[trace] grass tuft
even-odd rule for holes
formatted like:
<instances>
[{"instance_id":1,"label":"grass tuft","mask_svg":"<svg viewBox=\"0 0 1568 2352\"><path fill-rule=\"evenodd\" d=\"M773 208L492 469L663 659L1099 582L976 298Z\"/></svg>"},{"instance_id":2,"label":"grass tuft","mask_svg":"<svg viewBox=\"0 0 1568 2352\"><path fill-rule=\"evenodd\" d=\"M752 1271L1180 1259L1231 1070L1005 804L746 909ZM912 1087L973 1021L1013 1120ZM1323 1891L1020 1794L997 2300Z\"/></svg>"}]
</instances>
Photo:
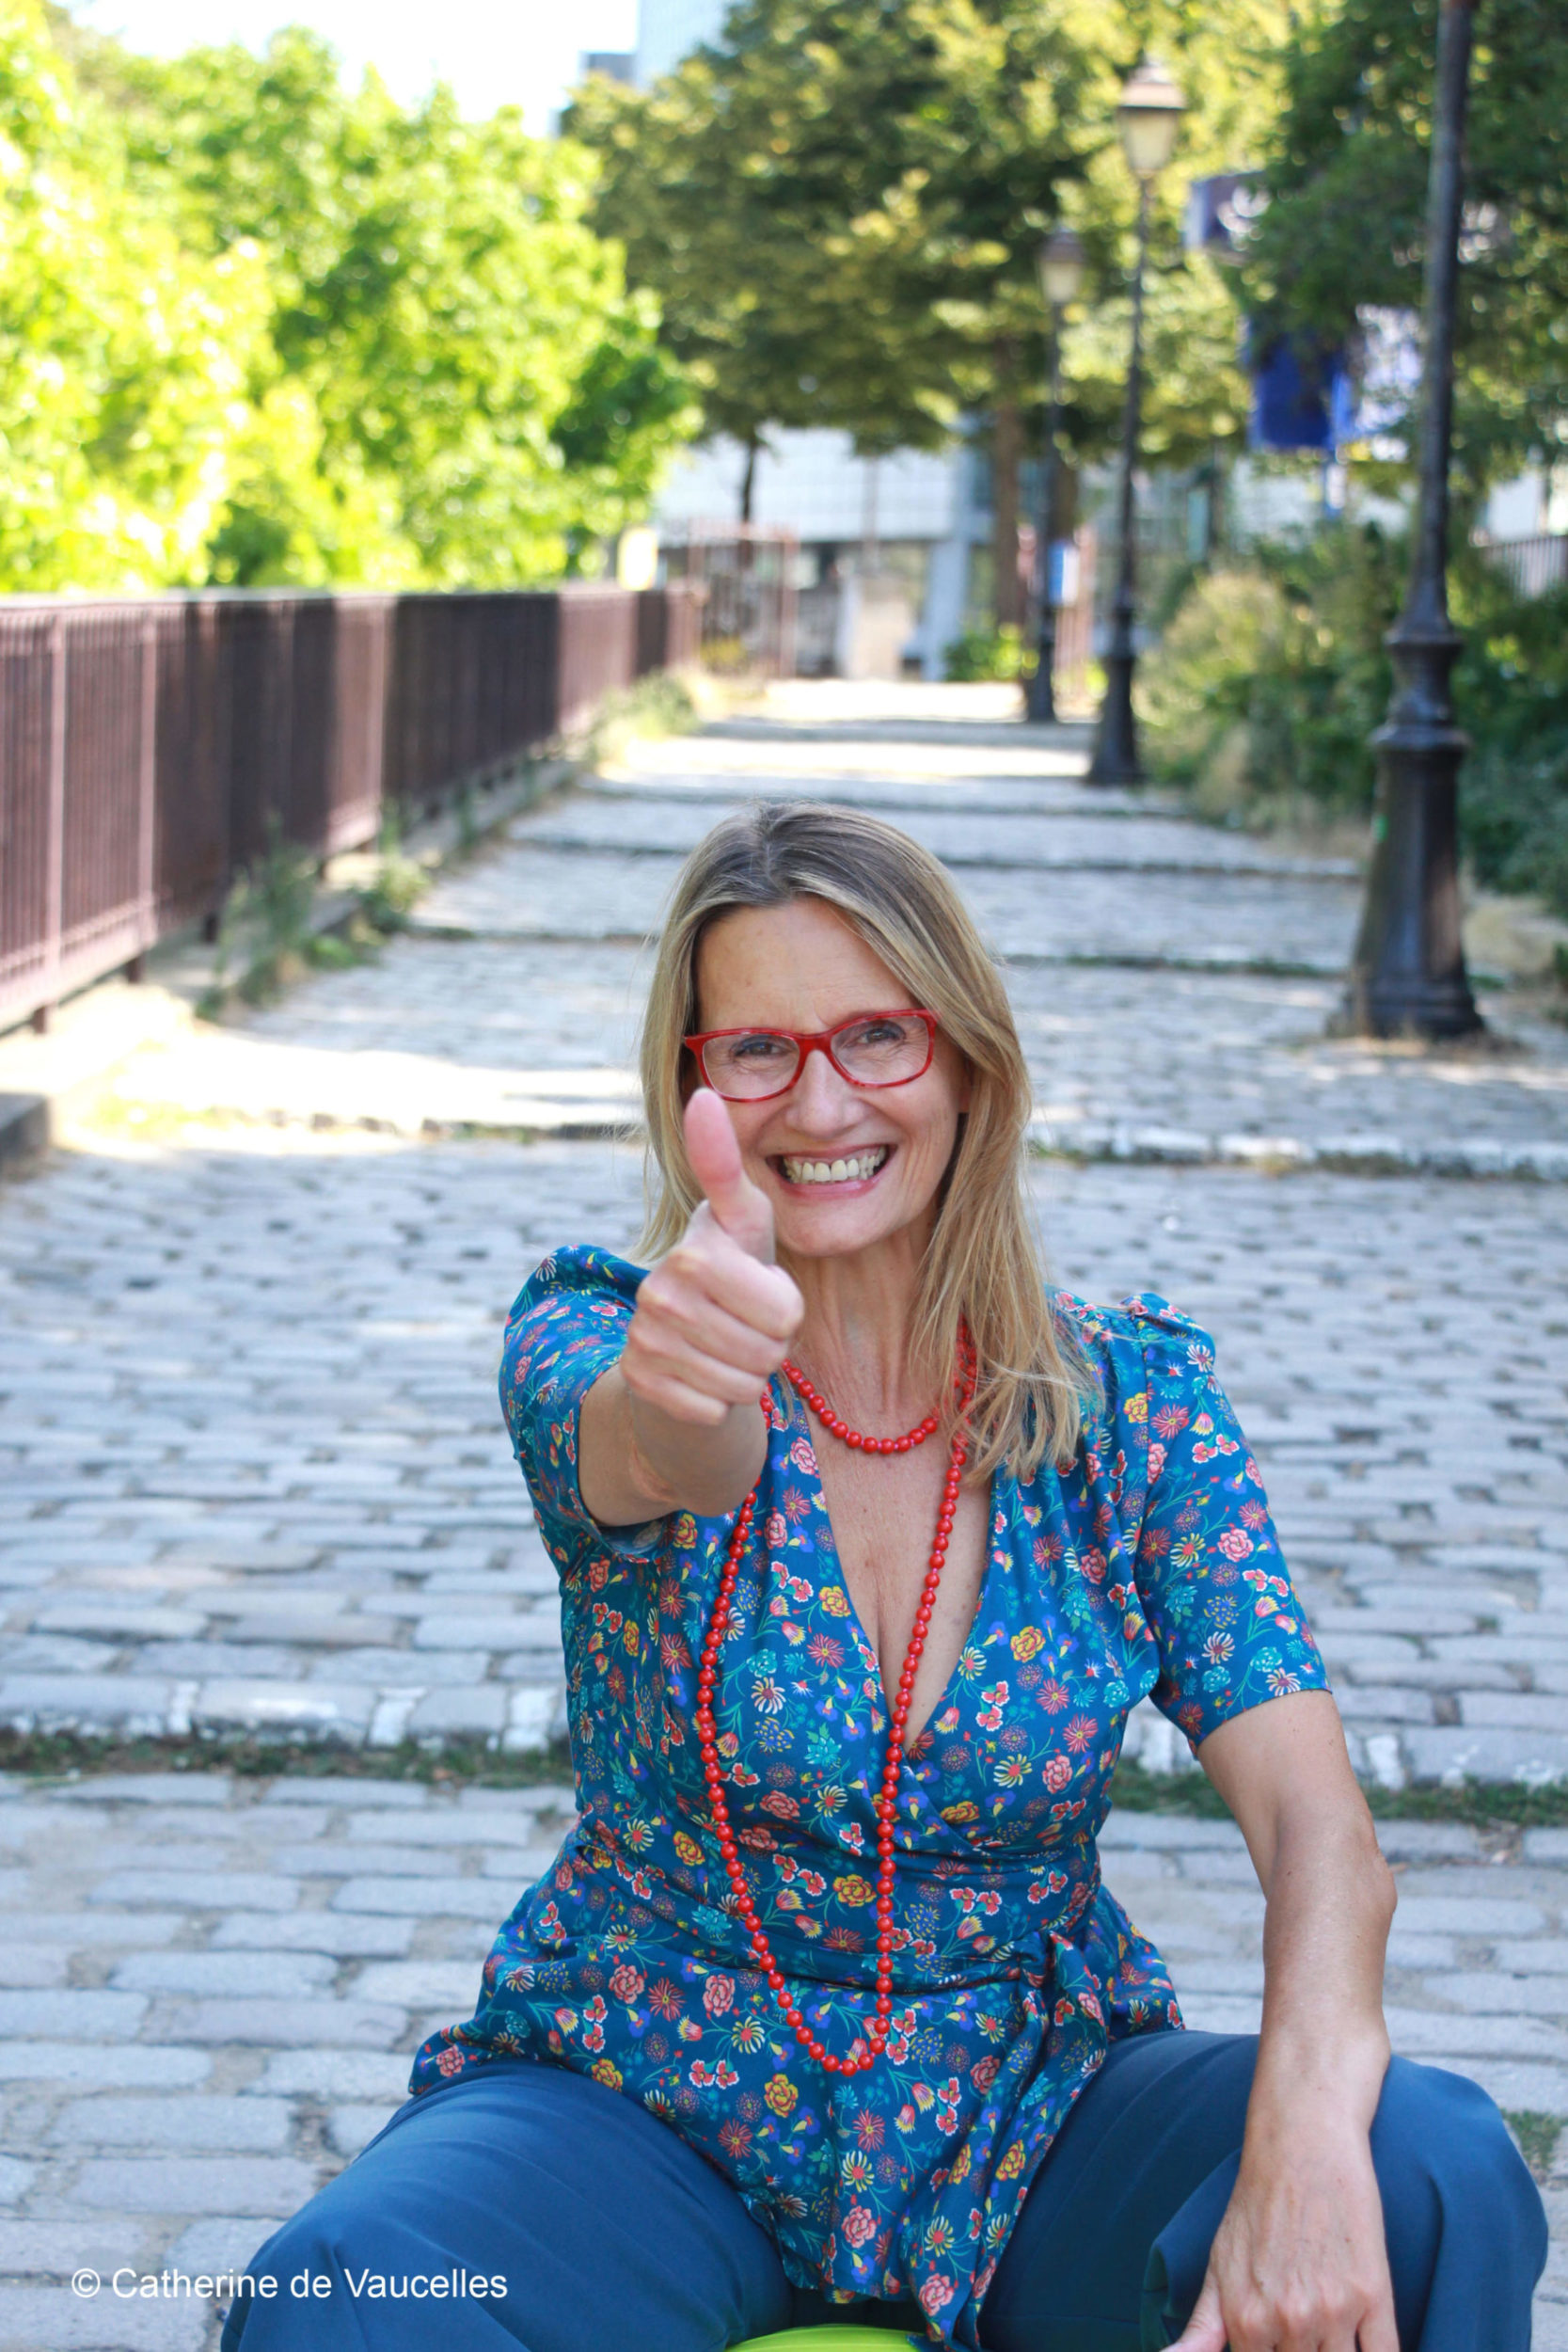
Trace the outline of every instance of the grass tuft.
<instances>
[{"instance_id":1,"label":"grass tuft","mask_svg":"<svg viewBox=\"0 0 1568 2352\"><path fill-rule=\"evenodd\" d=\"M1564 2127L1564 2118L1533 2110L1503 2111L1504 2119L1513 2132L1527 2163L1537 2180L1544 2183L1547 2178L1558 2143Z\"/></svg>"},{"instance_id":2,"label":"grass tuft","mask_svg":"<svg viewBox=\"0 0 1568 2352\"><path fill-rule=\"evenodd\" d=\"M563 1740L537 1752L504 1752L479 1740L405 1740L391 1748L358 1748L328 1742L267 1740L245 1734L171 1737L97 1738L73 1731L33 1732L0 1729L0 1772L40 1781L112 1773L155 1772L227 1772L243 1778L338 1777L411 1780L433 1786L522 1787L571 1783L570 1749ZM1459 1785L1417 1784L1397 1792L1370 1784L1364 1789L1377 1819L1460 1822L1483 1830L1568 1826L1568 1782L1538 1787L1470 1780ZM1127 1811L1154 1812L1211 1820L1230 1818L1222 1800L1200 1771L1159 1776L1126 1759L1117 1766L1112 1788L1113 1804Z\"/></svg>"},{"instance_id":3,"label":"grass tuft","mask_svg":"<svg viewBox=\"0 0 1568 2352\"><path fill-rule=\"evenodd\" d=\"M388 1748L356 1748L326 1742L301 1742L259 1739L253 1736L93 1738L77 1732L28 1733L0 1729L0 1772L43 1783L120 1773L222 1772L254 1779L338 1777L421 1782L429 1786L521 1788L572 1783L571 1758L564 1741L538 1751L510 1752L488 1748L482 1740L447 1740L428 1745L409 1740Z\"/></svg>"}]
</instances>

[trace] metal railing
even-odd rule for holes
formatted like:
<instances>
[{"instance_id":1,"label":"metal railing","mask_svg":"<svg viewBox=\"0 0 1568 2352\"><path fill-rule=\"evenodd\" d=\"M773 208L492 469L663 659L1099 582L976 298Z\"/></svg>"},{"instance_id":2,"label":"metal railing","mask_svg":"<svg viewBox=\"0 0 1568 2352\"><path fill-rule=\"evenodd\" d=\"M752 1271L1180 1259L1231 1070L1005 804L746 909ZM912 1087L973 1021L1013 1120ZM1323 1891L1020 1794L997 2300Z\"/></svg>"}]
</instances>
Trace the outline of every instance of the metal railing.
<instances>
[{"instance_id":1,"label":"metal railing","mask_svg":"<svg viewBox=\"0 0 1568 2352\"><path fill-rule=\"evenodd\" d=\"M1543 596L1568 583L1568 532L1534 534L1508 540L1493 540L1481 535L1476 542L1490 562L1505 575L1517 596L1528 598Z\"/></svg>"},{"instance_id":2,"label":"metal railing","mask_svg":"<svg viewBox=\"0 0 1568 2352\"><path fill-rule=\"evenodd\" d=\"M184 924L215 916L231 883L277 834L319 857L374 838L386 804L432 810L464 786L497 773L581 726L604 695L650 672L697 660L702 595L677 585L641 592L576 584L559 590L396 596L208 592L142 600L0 599L0 1027L42 1013L64 995L129 962Z\"/></svg>"},{"instance_id":3,"label":"metal railing","mask_svg":"<svg viewBox=\"0 0 1568 2352\"><path fill-rule=\"evenodd\" d=\"M794 532L769 526L698 522L684 525L665 536L663 557L669 580L702 589L701 637L703 661L719 671L781 678L796 675L799 541Z\"/></svg>"}]
</instances>

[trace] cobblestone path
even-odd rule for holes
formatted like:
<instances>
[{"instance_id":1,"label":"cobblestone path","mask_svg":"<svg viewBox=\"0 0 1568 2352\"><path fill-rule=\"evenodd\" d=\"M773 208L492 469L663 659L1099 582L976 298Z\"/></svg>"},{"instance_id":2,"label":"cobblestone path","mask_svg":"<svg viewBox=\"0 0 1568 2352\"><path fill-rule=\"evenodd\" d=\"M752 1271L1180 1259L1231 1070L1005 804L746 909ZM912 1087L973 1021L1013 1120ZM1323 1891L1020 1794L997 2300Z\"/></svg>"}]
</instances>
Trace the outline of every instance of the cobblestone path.
<instances>
[{"instance_id":1,"label":"cobblestone path","mask_svg":"<svg viewBox=\"0 0 1568 2352\"><path fill-rule=\"evenodd\" d=\"M50 1791L0 1791L7 1904L0 1927L0 2081L6 2148L0 2163L0 2352L211 2352L217 2330L209 2294L134 2295L141 2280L167 2273L204 2282L245 2263L267 2233L377 2130L403 2094L410 2051L430 2028L470 2010L496 1919L548 1861L568 1816L568 1791L432 1793L405 1783L294 1779L258 1785L195 1774L91 1780ZM1391 1953L1387 2015L1397 2049L1482 2081L1538 2150L1568 2106L1568 2044L1560 1991L1568 1947L1568 1833L1537 1831L1499 1851L1459 1826L1390 1823L1382 1832L1402 1892ZM1188 2024L1221 2031L1258 2028L1261 1899L1238 1833L1228 1824L1131 1813L1115 1817L1102 1840L1107 1881L1173 1963ZM1536 2352L1568 2348L1568 2174L1560 2145L1545 2189L1560 2233L1537 2308ZM102 2282L87 2298L67 2282L86 2269Z\"/></svg>"},{"instance_id":2,"label":"cobblestone path","mask_svg":"<svg viewBox=\"0 0 1568 2352\"><path fill-rule=\"evenodd\" d=\"M0 1722L29 1727L291 1733L365 1745L467 1735L533 1748L561 1725L553 1584L500 1429L492 1383L504 1309L538 1256L569 1237L629 1246L641 1206L628 1061L648 933L682 848L749 793L811 794L876 805L944 855L1005 961L1037 1084L1037 1189L1057 1274L1096 1297L1156 1287L1210 1326L1327 1653L1359 1766L1377 1779L1568 1776L1568 1034L1489 993L1494 1048L1425 1057L1324 1039L1357 903L1346 873L1083 787L1081 739L942 722L928 694L878 722L798 689L777 715L654 746L531 815L436 888L379 962L312 980L245 1024L145 1051L41 1175L0 1191ZM470 2006L479 1951L556 1829L531 1798L292 1780L262 1789L208 1775L134 1788L99 1781L0 1800L6 2037L0 2352L206 2344L210 2318L193 2303L79 2301L53 2280L78 2265L230 2259L387 2111L423 2025ZM1395 2039L1480 2075L1515 2113L1568 2117L1568 1839L1547 1832L1497 1859L1461 1831L1404 1829ZM1207 1825L1146 1816L1122 1824L1114 1879L1142 1922L1168 1944L1194 2023L1247 2023L1256 1998L1257 1898L1235 1838ZM1180 1769L1185 1754L1151 1714L1130 1741L1153 1770ZM1568 2279L1558 2269L1538 2344L1568 2352Z\"/></svg>"}]
</instances>

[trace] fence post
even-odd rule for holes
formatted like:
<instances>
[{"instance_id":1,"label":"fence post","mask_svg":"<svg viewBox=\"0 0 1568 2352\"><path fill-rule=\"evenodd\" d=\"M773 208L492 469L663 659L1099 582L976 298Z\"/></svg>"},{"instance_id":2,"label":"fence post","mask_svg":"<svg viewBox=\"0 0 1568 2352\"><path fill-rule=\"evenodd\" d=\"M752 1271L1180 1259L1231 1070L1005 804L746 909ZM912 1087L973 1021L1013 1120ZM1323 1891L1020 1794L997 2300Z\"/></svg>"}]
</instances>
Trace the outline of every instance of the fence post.
<instances>
[{"instance_id":1,"label":"fence post","mask_svg":"<svg viewBox=\"0 0 1568 2352\"><path fill-rule=\"evenodd\" d=\"M222 592L90 604L57 598L7 598L0 618L0 1027L30 1018L43 1030L62 997L118 970L140 979L147 952L182 924L201 921L210 939L233 874L264 856L275 818L291 842L320 856L373 833L380 808L399 796L436 803L473 779L539 755L564 731L584 725L598 700L644 672L698 657L707 569L727 580L697 542L688 550L690 577L644 595L604 585L471 595L334 598L325 644L314 598Z\"/></svg>"},{"instance_id":2,"label":"fence post","mask_svg":"<svg viewBox=\"0 0 1568 2352\"><path fill-rule=\"evenodd\" d=\"M150 610L144 617L140 635L141 677L137 815L137 868L136 948L126 968L126 978L137 984L145 977L145 952L157 936L154 897L156 751L156 715L158 671L157 621Z\"/></svg>"},{"instance_id":3,"label":"fence post","mask_svg":"<svg viewBox=\"0 0 1568 2352\"><path fill-rule=\"evenodd\" d=\"M45 962L48 993L32 1014L32 1025L40 1034L48 1030L58 992L64 914L64 851L67 697L65 621L62 614L55 614L50 633L50 700L45 902L46 930Z\"/></svg>"}]
</instances>

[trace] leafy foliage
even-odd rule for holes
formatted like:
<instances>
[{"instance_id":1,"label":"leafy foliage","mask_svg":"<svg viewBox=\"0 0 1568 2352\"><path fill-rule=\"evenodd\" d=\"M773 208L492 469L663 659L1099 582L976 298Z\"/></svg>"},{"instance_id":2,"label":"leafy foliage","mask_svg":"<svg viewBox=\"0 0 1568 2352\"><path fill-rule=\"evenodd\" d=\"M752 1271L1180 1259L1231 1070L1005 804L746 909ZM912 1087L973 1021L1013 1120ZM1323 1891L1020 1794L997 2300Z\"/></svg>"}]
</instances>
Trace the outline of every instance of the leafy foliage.
<instances>
[{"instance_id":1,"label":"leafy foliage","mask_svg":"<svg viewBox=\"0 0 1568 2352\"><path fill-rule=\"evenodd\" d=\"M1387 710L1391 673L1382 640L1400 605L1405 548L1372 527L1338 526L1306 542L1255 547L1245 565L1196 575L1140 675L1146 745L1156 772L1191 789L1200 812L1258 825L1318 816L1355 816L1370 808L1375 766L1370 737ZM1568 590L1523 600L1482 551L1468 548L1456 563L1452 603L1467 643L1453 677L1456 711L1473 744L1461 770L1461 839L1479 881L1504 890L1538 892L1557 912L1568 914Z\"/></svg>"},{"instance_id":2,"label":"leafy foliage","mask_svg":"<svg viewBox=\"0 0 1568 2352\"><path fill-rule=\"evenodd\" d=\"M1045 352L1034 260L1040 236L1062 216L1081 228L1090 253L1085 321L1069 337L1067 437L1084 453L1110 446L1118 428L1137 196L1114 134L1118 84L1147 42L1166 54L1189 93L1180 170L1166 175L1153 211L1148 320L1151 363L1148 446L1157 455L1186 456L1239 434L1244 413L1233 305L1218 270L1181 254L1179 212L1186 175L1247 160L1272 112L1287 11L1281 0L1233 0L1223 13L1171 0L737 0L718 44L700 51L648 92L593 80L578 97L570 126L605 159L596 219L626 245L631 279L657 291L666 338L700 384L706 428L752 443L774 425L836 424L865 452L940 444L965 412L1021 403L1037 427Z\"/></svg>"},{"instance_id":3,"label":"leafy foliage","mask_svg":"<svg viewBox=\"0 0 1568 2352\"><path fill-rule=\"evenodd\" d=\"M1381 642L1398 609L1402 551L1374 528L1339 527L1300 543L1258 546L1245 565L1198 575L1142 669L1141 680L1148 750L1164 776L1193 787L1205 813L1276 819L1307 811L1353 815L1370 806L1374 767L1368 739L1386 710L1390 668Z\"/></svg>"},{"instance_id":4,"label":"leafy foliage","mask_svg":"<svg viewBox=\"0 0 1568 2352\"><path fill-rule=\"evenodd\" d=\"M467 123L444 91L405 111L372 78L349 94L325 44L299 30L279 35L260 58L239 48L199 50L169 62L139 58L21 0L0 0L0 181L8 230L0 250L0 314L8 359L0 375L0 586L29 587L230 583L495 584L558 572L644 510L663 462L696 420L678 366L659 345L654 298L626 291L620 254L588 225L594 166L582 150L531 141L515 111Z\"/></svg>"},{"instance_id":5,"label":"leafy foliage","mask_svg":"<svg viewBox=\"0 0 1568 2352\"><path fill-rule=\"evenodd\" d=\"M1538 892L1557 913L1568 914L1568 588L1528 601L1514 597L1501 574L1471 554L1462 576L1460 609L1471 640L1460 675L1462 715L1476 745L1463 771L1462 814L1465 840L1480 879L1502 889Z\"/></svg>"},{"instance_id":6,"label":"leafy foliage","mask_svg":"<svg viewBox=\"0 0 1568 2352\"><path fill-rule=\"evenodd\" d=\"M199 560L223 492L234 408L265 333L266 292L259 252L238 241L217 264L196 262L158 208L136 201L112 126L92 111L75 108L69 72L28 0L9 0L0 15L0 199L6 223L0 267L0 583L36 591L184 579Z\"/></svg>"},{"instance_id":7,"label":"leafy foliage","mask_svg":"<svg viewBox=\"0 0 1568 2352\"><path fill-rule=\"evenodd\" d=\"M1334 343L1354 330L1357 305L1418 306L1438 0L1317 0L1285 55L1285 93L1267 170L1270 199L1248 262L1254 299ZM1467 224L1460 282L1456 455L1472 489L1559 441L1568 424L1568 351L1560 330L1568 298L1568 43L1561 0L1492 0L1477 12L1465 146Z\"/></svg>"},{"instance_id":8,"label":"leafy foliage","mask_svg":"<svg viewBox=\"0 0 1568 2352\"><path fill-rule=\"evenodd\" d=\"M964 631L943 649L943 675L950 681L1013 681L1032 675L1037 664L1034 646L1025 644L1019 627L1006 625L990 629L972 628Z\"/></svg>"}]
</instances>

